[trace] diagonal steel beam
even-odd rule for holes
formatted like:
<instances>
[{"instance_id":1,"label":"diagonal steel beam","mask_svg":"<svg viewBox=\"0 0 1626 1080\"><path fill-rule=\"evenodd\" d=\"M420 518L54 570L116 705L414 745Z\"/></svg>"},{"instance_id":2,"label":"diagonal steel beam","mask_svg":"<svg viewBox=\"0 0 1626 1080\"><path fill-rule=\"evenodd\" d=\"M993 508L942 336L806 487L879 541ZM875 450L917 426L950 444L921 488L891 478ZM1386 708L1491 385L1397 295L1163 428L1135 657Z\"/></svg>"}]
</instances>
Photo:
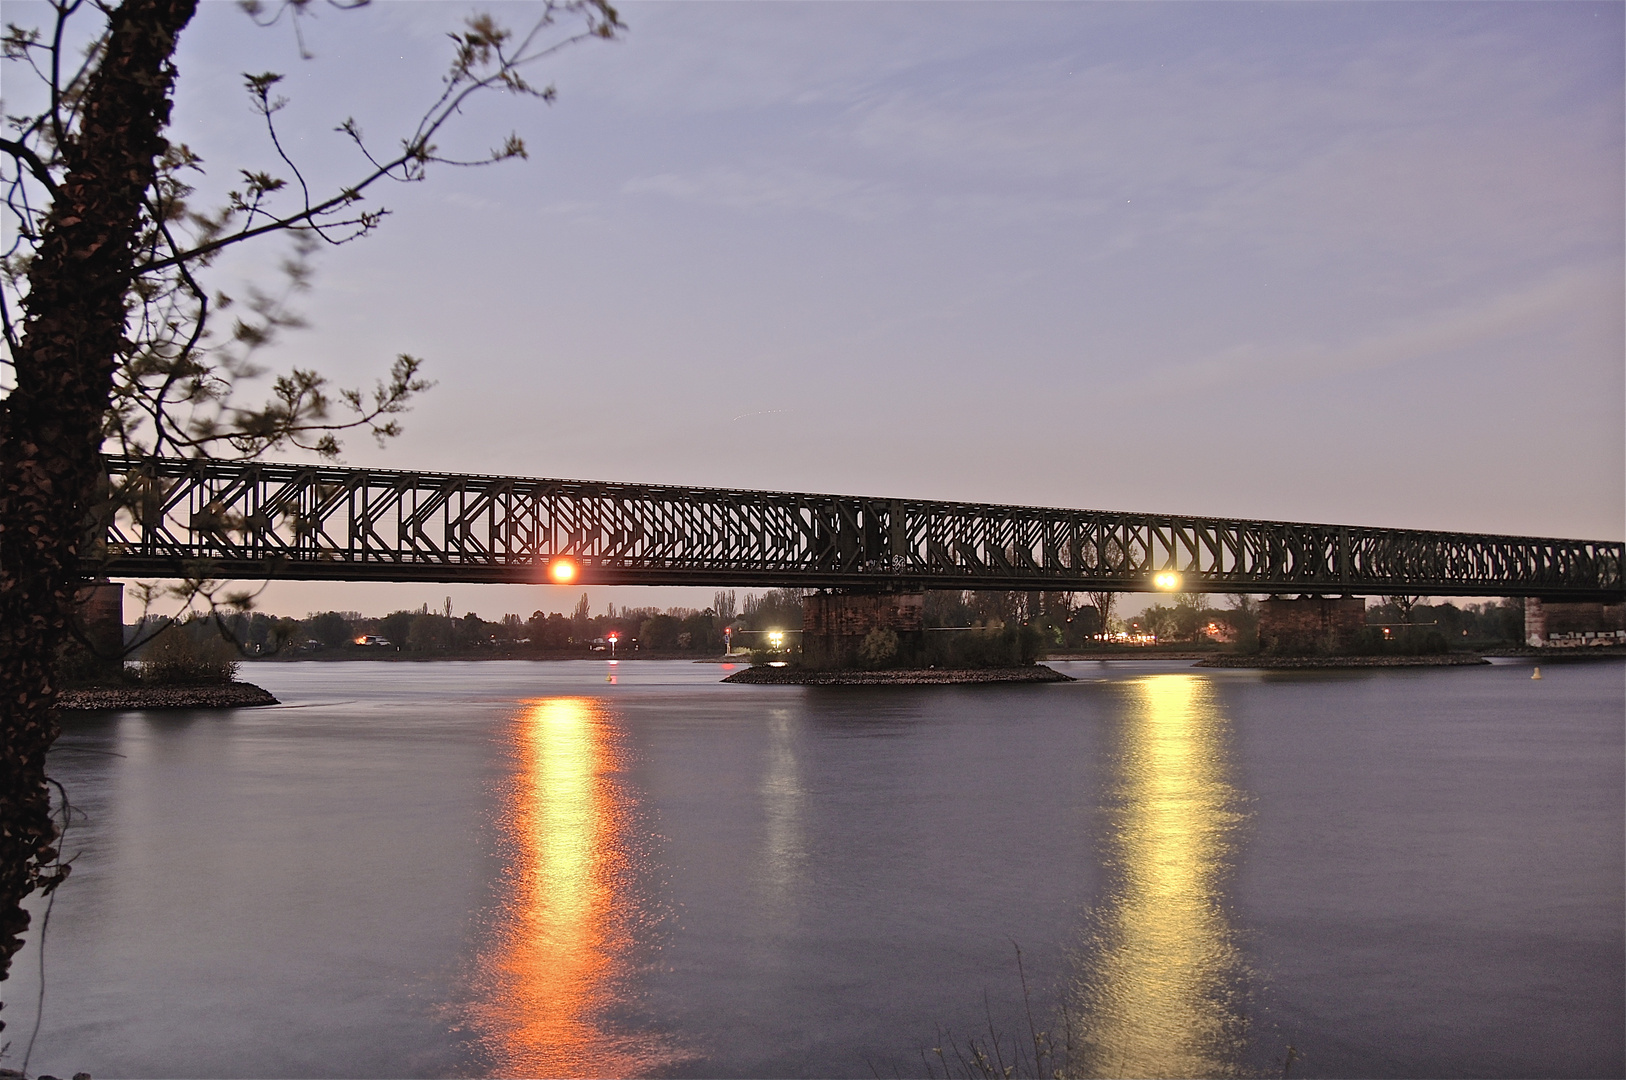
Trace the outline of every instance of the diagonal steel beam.
<instances>
[{"instance_id":1,"label":"diagonal steel beam","mask_svg":"<svg viewBox=\"0 0 1626 1080\"><path fill-rule=\"evenodd\" d=\"M540 582L551 559L572 558L583 583L827 588L1142 591L1160 569L1180 572L1185 590L1202 592L1490 595L1602 600L1626 599L1625 545L1609 542L791 493L356 469L271 463L108 457L107 466L117 505L107 528L105 561L94 569L119 576L196 576L204 566L213 577L399 581Z\"/></svg>"}]
</instances>

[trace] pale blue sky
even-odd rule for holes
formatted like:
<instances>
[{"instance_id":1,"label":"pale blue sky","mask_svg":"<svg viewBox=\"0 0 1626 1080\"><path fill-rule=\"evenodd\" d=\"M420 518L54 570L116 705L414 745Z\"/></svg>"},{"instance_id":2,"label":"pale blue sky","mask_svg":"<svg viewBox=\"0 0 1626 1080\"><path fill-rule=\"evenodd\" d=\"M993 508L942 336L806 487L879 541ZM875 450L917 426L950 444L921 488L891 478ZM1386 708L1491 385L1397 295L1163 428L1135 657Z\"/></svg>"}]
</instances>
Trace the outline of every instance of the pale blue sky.
<instances>
[{"instance_id":1,"label":"pale blue sky","mask_svg":"<svg viewBox=\"0 0 1626 1080\"><path fill-rule=\"evenodd\" d=\"M558 85L558 103L479 102L447 145L479 149L518 129L532 160L473 171L442 169L425 184L382 194L396 214L375 239L323 255L308 330L287 337L276 356L366 380L402 350L424 356L439 382L386 451L353 439L348 461L411 468L859 493L1617 539L1623 536L1626 381L1623 371L1623 6L1619 4L626 4L624 41L585 43L536 74ZM232 4L208 3L183 42L177 128L220 176L268 158L238 87L242 70L288 72L288 133L317 174L350 176L335 124L352 113L382 141L435 90L446 41L469 5L386 2L356 13L325 10L305 32L316 59L299 61L287 31L254 29ZM385 609L441 599L488 616L571 605L551 589L277 585L265 597L272 610ZM601 590L594 605L692 602L708 592ZM489 9L516 26L533 9L506 2Z\"/></svg>"}]
</instances>

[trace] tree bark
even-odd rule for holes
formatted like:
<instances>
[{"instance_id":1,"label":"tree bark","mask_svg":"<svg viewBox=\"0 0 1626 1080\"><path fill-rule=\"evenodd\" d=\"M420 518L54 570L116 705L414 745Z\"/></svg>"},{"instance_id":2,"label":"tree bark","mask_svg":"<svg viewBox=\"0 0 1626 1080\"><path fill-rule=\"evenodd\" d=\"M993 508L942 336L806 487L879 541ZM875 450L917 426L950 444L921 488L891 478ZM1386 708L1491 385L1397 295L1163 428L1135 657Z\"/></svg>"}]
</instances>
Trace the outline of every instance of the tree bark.
<instances>
[{"instance_id":1,"label":"tree bark","mask_svg":"<svg viewBox=\"0 0 1626 1080\"><path fill-rule=\"evenodd\" d=\"M196 0L127 0L110 15L107 49L85 91L79 129L64 150L66 171L29 272L21 342L15 356L16 388L0 408L0 772L0 979L4 979L30 920L21 903L34 889L51 889L67 872L58 866L45 770L45 756L57 734L53 662L67 635L78 578L79 549L103 479L100 452L115 363L125 347L127 303L144 198L155 179L157 159L165 152L177 37L195 13Z\"/></svg>"}]
</instances>

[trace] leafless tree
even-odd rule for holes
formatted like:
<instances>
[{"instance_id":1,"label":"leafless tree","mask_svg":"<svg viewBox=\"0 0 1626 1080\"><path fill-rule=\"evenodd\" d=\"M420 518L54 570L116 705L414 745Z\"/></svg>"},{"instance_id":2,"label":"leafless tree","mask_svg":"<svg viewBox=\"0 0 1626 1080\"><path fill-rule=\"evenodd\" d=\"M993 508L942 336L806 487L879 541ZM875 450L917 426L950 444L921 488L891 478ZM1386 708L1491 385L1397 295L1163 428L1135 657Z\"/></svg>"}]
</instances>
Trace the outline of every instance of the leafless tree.
<instances>
[{"instance_id":1,"label":"leafless tree","mask_svg":"<svg viewBox=\"0 0 1626 1080\"><path fill-rule=\"evenodd\" d=\"M1109 633L1109 622L1119 594L1113 592L1091 592L1086 594L1089 604L1095 608L1098 616L1101 635Z\"/></svg>"},{"instance_id":2,"label":"leafless tree","mask_svg":"<svg viewBox=\"0 0 1626 1080\"><path fill-rule=\"evenodd\" d=\"M1226 601L1229 609L1247 616L1257 617L1259 606L1258 598L1250 594L1231 594Z\"/></svg>"},{"instance_id":3,"label":"leafless tree","mask_svg":"<svg viewBox=\"0 0 1626 1080\"><path fill-rule=\"evenodd\" d=\"M1414 622L1414 609L1426 598L1421 596L1407 595L1390 596L1389 601L1395 609L1401 623L1409 626Z\"/></svg>"}]
</instances>

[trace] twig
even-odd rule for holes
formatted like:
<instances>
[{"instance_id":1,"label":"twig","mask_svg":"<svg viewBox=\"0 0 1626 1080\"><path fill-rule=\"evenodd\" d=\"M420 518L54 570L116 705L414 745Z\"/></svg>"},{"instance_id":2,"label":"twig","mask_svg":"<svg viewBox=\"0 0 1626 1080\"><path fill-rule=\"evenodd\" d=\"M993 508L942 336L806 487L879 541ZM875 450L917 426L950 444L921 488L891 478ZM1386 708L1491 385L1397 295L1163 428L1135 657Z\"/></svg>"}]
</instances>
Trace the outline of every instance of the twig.
<instances>
[{"instance_id":1,"label":"twig","mask_svg":"<svg viewBox=\"0 0 1626 1080\"><path fill-rule=\"evenodd\" d=\"M24 1054L20 1071L26 1076L29 1062L42 1021L46 987L45 950L50 919L54 906L56 890L54 886L48 890L46 907L42 919L38 942L39 972L35 1020ZM71 860L64 864L61 854L71 822L72 808L64 786L57 780L47 777L47 783L55 787L62 801L62 825L58 833L55 866L60 870L71 865ZM65 874L58 876L54 884L59 884Z\"/></svg>"}]
</instances>

